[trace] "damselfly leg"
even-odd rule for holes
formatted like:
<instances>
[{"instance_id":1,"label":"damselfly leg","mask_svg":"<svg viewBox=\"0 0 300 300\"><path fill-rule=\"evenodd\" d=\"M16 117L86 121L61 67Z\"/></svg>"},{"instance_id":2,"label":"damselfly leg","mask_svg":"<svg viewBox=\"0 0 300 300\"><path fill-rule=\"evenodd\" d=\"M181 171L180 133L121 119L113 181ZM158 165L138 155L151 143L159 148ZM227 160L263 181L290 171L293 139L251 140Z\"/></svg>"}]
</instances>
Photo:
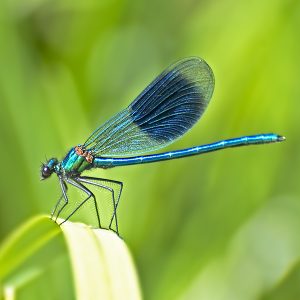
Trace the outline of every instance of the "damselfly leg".
<instances>
[{"instance_id":1,"label":"damselfly leg","mask_svg":"<svg viewBox=\"0 0 300 300\"><path fill-rule=\"evenodd\" d=\"M96 177L81 176L76 178L76 181L78 181L95 186L108 190L111 194L112 198L113 209L113 213L108 227L109 229L114 230L112 227L113 220L115 219L115 227L116 225L115 231L119 236L118 227L117 215L116 212L117 208L120 198L123 186L123 183L118 181L107 179L98 178ZM119 189L115 189L107 185L106 186L107 182L108 184L117 185Z\"/></svg>"},{"instance_id":2,"label":"damselfly leg","mask_svg":"<svg viewBox=\"0 0 300 300\"><path fill-rule=\"evenodd\" d=\"M100 219L98 207L95 195L87 188L76 179L78 178L72 179L69 178L65 180L70 184L86 193L89 196L81 202L72 212L64 221L59 224L60 225L61 225L65 222L81 208L88 200L92 198L93 199L96 213L98 225L99 228L101 228L101 224Z\"/></svg>"},{"instance_id":3,"label":"damselfly leg","mask_svg":"<svg viewBox=\"0 0 300 300\"><path fill-rule=\"evenodd\" d=\"M50 219L51 217L52 221L55 214L57 209L60 205L63 200L64 202L63 198L63 194L62 194L59 199L56 203L51 213Z\"/></svg>"},{"instance_id":4,"label":"damselfly leg","mask_svg":"<svg viewBox=\"0 0 300 300\"><path fill-rule=\"evenodd\" d=\"M56 222L60 214L64 208L68 203L68 201L67 192L68 188L66 184L61 177L60 179L59 177L60 187L61 185L62 194L58 201L57 202L53 210L52 209L51 218L52 220L55 215L55 219L53 220ZM64 201L64 202L63 206L59 209L56 215L56 217L55 214L62 201Z\"/></svg>"}]
</instances>

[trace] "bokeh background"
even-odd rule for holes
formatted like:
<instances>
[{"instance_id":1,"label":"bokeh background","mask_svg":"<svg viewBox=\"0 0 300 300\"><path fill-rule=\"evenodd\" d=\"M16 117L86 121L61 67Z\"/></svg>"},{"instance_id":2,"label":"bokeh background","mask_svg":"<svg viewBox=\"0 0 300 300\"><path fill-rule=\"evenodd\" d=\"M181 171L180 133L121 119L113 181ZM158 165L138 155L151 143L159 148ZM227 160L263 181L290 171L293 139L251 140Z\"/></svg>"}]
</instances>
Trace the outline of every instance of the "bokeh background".
<instances>
[{"instance_id":1,"label":"bokeh background","mask_svg":"<svg viewBox=\"0 0 300 300\"><path fill-rule=\"evenodd\" d=\"M222 0L218 1L113 1L88 1L2 0L0 4L0 133L1 140L0 205L0 240L33 215L50 212L57 198L59 186L56 177L41 183L39 179L40 164L48 157L62 158L70 147L83 142L96 127L130 103L148 83L166 67L178 59L189 56L200 56L208 62L215 73L216 85L212 101L200 122L188 134L167 149L177 149L243 135L273 132L286 135L286 143L233 149L175 161L97 171L92 175L124 181L124 190L119 208L120 231L131 250L138 269L144 299L300 299L300 201L299 197L300 151L299 121L300 117L300 38L300 2L295 0L253 1ZM60 268L56 280L63 279L69 271Z\"/></svg>"}]
</instances>

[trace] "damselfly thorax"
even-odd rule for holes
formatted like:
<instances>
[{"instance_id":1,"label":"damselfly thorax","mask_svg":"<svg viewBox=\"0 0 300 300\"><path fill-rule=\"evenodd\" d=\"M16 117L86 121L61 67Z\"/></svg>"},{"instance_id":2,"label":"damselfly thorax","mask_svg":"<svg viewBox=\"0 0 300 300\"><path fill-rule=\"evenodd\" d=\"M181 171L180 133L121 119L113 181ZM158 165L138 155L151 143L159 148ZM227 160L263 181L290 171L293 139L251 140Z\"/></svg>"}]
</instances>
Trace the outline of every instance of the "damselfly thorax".
<instances>
[{"instance_id":1,"label":"damselfly thorax","mask_svg":"<svg viewBox=\"0 0 300 300\"><path fill-rule=\"evenodd\" d=\"M83 172L85 170L89 169L94 165L92 165L94 157L93 156L91 152L85 149L80 145L71 149L69 152L62 161L61 163L61 167L66 174L70 173L71 174L79 174Z\"/></svg>"}]
</instances>

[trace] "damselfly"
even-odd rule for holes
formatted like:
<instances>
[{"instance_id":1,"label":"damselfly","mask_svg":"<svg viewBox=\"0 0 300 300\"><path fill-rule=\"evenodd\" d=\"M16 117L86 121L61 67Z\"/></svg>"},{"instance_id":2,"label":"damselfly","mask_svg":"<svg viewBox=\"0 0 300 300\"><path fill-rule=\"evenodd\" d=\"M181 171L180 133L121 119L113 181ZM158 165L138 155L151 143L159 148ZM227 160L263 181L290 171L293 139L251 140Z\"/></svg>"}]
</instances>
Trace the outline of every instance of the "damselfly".
<instances>
[{"instance_id":1,"label":"damselfly","mask_svg":"<svg viewBox=\"0 0 300 300\"><path fill-rule=\"evenodd\" d=\"M41 172L42 179L48 178L53 172L57 174L62 192L62 194L54 208L51 217L56 220L69 202L67 190L67 184L72 185L85 193L86 197L69 215L61 224L67 220L81 207L89 200L93 201L97 217L97 223L100 229L101 227L98 205L95 196L87 185L96 186L111 191L111 199L113 207L113 211L108 228L111 229L114 220L117 233L118 229L117 217L116 213L122 190L122 182L99 178L84 176L80 175L85 171L94 168L100 168L105 169L114 167L148 163L190 156L232 147L279 142L285 138L273 133L244 136L179 150L155 154L143 155L148 152L157 150L170 144L187 132L197 121L205 110L211 98L214 87L214 78L212 70L205 61L199 58L194 57L181 60L168 68L161 74L127 107L95 130L85 142L71 149L62 161L52 158L42 165ZM104 183L113 183L119 186L118 193Z\"/></svg>"}]
</instances>

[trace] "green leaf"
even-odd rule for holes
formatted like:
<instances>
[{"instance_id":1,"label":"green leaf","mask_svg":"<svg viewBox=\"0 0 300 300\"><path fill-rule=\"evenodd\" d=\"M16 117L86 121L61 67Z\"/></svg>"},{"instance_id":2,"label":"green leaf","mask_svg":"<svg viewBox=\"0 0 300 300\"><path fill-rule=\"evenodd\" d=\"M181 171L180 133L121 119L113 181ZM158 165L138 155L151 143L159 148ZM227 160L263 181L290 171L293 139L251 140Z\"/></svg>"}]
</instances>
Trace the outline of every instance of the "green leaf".
<instances>
[{"instance_id":1,"label":"green leaf","mask_svg":"<svg viewBox=\"0 0 300 300\"><path fill-rule=\"evenodd\" d=\"M31 256L35 254L38 250L47 244L53 238L60 233L59 227L54 223L49 221L49 217L45 216L39 216L32 219L24 224L14 232L11 235L2 245L0 248L0 281L6 277L12 272L14 271L24 262Z\"/></svg>"},{"instance_id":2,"label":"green leaf","mask_svg":"<svg viewBox=\"0 0 300 300\"><path fill-rule=\"evenodd\" d=\"M61 226L67 242L72 262L74 274L77 299L113 299L142 299L137 282L137 278L130 254L124 242L116 234L111 231L100 229L93 229L85 225L76 223L66 222Z\"/></svg>"},{"instance_id":3,"label":"green leaf","mask_svg":"<svg viewBox=\"0 0 300 300\"><path fill-rule=\"evenodd\" d=\"M64 291L64 298L74 298L75 294L77 299L126 299L142 299L136 273L131 256L124 242L113 232L100 229L93 229L83 224L67 222L60 227L50 220L48 216L39 216L30 220L13 233L0 247L0 286L3 286L0 290L6 299L34 299L37 295L51 299L52 295L62 295L60 283L67 281L68 289ZM73 292L68 276L68 268L72 269L75 288ZM69 257L71 268L65 261L64 256ZM55 279L49 280L54 271ZM46 292L44 286L46 285L51 288Z\"/></svg>"}]
</instances>

